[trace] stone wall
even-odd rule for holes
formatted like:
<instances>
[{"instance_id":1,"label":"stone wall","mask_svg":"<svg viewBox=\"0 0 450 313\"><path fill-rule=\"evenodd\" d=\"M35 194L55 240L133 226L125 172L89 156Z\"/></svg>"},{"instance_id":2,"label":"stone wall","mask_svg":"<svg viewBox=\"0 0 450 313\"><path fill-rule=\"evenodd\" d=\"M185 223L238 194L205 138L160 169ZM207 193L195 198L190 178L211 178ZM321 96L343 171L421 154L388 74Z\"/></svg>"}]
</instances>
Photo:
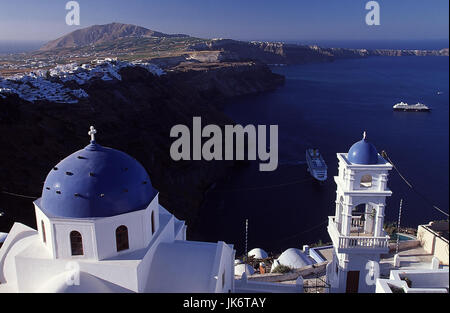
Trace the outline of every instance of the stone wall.
<instances>
[{"instance_id":1,"label":"stone wall","mask_svg":"<svg viewBox=\"0 0 450 313\"><path fill-rule=\"evenodd\" d=\"M248 277L249 282L250 281L278 282L294 280L301 276L304 277L312 274L325 272L328 261L320 263L306 266L292 271L288 273L279 273L259 274L255 274Z\"/></svg>"},{"instance_id":2,"label":"stone wall","mask_svg":"<svg viewBox=\"0 0 450 313\"><path fill-rule=\"evenodd\" d=\"M417 237L420 242L421 246L423 246L424 250L438 258L441 264L445 265L449 265L449 244L448 240L443 237L436 232L439 231L448 230L448 222L431 222L427 225L419 225L417 233Z\"/></svg>"}]
</instances>

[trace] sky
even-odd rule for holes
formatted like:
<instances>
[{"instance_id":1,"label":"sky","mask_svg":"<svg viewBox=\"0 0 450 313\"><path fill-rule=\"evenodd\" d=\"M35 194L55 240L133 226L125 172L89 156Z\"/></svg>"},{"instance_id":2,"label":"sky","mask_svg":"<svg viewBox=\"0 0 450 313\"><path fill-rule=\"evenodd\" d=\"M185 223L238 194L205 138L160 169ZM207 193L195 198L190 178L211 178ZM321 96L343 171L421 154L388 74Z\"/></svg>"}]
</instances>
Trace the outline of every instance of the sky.
<instances>
[{"instance_id":1,"label":"sky","mask_svg":"<svg viewBox=\"0 0 450 313\"><path fill-rule=\"evenodd\" d=\"M65 0L0 0L0 40L37 41L48 41L59 37L77 29L97 24L104 24L115 22L134 24L167 33L183 33L203 38L229 38L241 40L272 40L289 41L312 40L406 40L449 39L449 0L379 0L380 10L380 26L368 26L365 22L367 0L196 0L79 0L80 8L80 26L68 26L65 21L66 17Z\"/></svg>"}]
</instances>

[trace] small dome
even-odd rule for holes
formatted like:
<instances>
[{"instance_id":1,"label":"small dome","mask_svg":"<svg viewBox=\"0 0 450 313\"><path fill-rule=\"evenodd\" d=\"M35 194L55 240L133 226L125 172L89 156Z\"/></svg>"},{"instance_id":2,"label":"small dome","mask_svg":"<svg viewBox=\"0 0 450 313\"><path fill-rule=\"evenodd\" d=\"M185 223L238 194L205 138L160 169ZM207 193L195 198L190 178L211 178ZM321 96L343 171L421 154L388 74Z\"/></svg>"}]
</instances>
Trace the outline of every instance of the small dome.
<instances>
[{"instance_id":1,"label":"small dome","mask_svg":"<svg viewBox=\"0 0 450 313\"><path fill-rule=\"evenodd\" d=\"M300 268L313 264L313 261L309 259L310 258L301 251L301 250L294 248L290 248L283 252L278 259L274 261L274 263L272 267L272 271L277 267L275 266L282 265L287 266L294 269Z\"/></svg>"},{"instance_id":2,"label":"small dome","mask_svg":"<svg viewBox=\"0 0 450 313\"><path fill-rule=\"evenodd\" d=\"M254 256L253 257L256 259L264 259L268 257L268 254L263 249L259 248L254 248L248 252L248 257Z\"/></svg>"},{"instance_id":3,"label":"small dome","mask_svg":"<svg viewBox=\"0 0 450 313\"><path fill-rule=\"evenodd\" d=\"M48 214L59 217L78 218L107 217L145 209L157 194L156 190L152 187L150 179L146 171L140 163L128 155L120 151L100 146L93 140L89 145L64 159L52 169L45 180L40 205L41 209Z\"/></svg>"},{"instance_id":4,"label":"small dome","mask_svg":"<svg viewBox=\"0 0 450 313\"><path fill-rule=\"evenodd\" d=\"M363 140L359 141L352 145L348 152L348 159L351 163L365 165L372 165L378 163L378 153L374 145L367 141L366 137L366 133L364 132Z\"/></svg>"}]
</instances>

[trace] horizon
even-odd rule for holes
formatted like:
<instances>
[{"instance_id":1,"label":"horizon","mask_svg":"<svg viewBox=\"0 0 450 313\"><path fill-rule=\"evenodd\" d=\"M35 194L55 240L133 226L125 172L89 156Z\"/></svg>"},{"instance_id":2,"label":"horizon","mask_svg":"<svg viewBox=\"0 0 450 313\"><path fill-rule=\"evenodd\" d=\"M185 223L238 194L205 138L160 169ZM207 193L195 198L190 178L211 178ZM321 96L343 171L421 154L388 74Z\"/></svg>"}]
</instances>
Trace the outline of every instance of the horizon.
<instances>
[{"instance_id":1,"label":"horizon","mask_svg":"<svg viewBox=\"0 0 450 313\"><path fill-rule=\"evenodd\" d=\"M330 40L290 40L282 41L274 39L238 39L241 41L282 42L286 44L311 45L317 45L323 48L365 49L372 50L380 49L383 50L438 50L449 48L449 41L446 37L442 39L434 39L412 40L403 39L395 40L384 40L380 39L364 40L360 39L350 40L338 40L334 39ZM35 52L50 41L34 40L0 40L0 55L16 54L21 53ZM226 38L235 40L234 38Z\"/></svg>"},{"instance_id":2,"label":"horizon","mask_svg":"<svg viewBox=\"0 0 450 313\"><path fill-rule=\"evenodd\" d=\"M80 8L80 26L67 26L64 19L68 11L65 8L66 1L51 0L37 4L28 0L18 0L13 3L5 3L0 12L0 41L24 41L46 42L56 39L76 30L95 25L102 25L114 22L136 25L169 34L182 33L201 38L228 38L238 40L291 41L374 41L386 40L397 41L449 40L448 19L449 2L445 0L434 0L432 5L422 0L379 1L381 21L379 26L369 26L365 24L365 17L368 12L365 8L366 0L342 0L338 2L312 3L305 0L286 0L282 4L271 1L262 1L250 0L243 3L233 0L216 5L210 1L194 0L187 3L181 0L164 1L160 0L145 1L141 0L131 0L125 4L115 0L100 0L93 3L86 0L79 0Z\"/></svg>"}]
</instances>

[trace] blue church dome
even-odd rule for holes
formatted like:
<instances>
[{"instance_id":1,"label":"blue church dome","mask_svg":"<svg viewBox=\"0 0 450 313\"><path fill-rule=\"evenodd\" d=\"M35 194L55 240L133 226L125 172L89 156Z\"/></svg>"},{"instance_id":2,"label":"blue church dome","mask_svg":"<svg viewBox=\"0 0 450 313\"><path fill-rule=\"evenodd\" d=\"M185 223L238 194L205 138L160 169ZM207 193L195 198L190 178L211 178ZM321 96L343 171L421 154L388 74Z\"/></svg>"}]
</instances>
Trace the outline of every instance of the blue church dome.
<instances>
[{"instance_id":1,"label":"blue church dome","mask_svg":"<svg viewBox=\"0 0 450 313\"><path fill-rule=\"evenodd\" d=\"M45 180L40 205L41 209L48 214L59 217L76 218L107 217L145 209L156 195L157 191L153 188L147 172L139 162L127 154L117 150L101 146L93 139L89 145L65 158L52 169Z\"/></svg>"},{"instance_id":2,"label":"blue church dome","mask_svg":"<svg viewBox=\"0 0 450 313\"><path fill-rule=\"evenodd\" d=\"M366 136L366 132L364 132L363 140L359 141L352 145L348 152L348 159L351 163L365 165L372 165L378 163L378 153L374 145L367 141Z\"/></svg>"}]
</instances>

